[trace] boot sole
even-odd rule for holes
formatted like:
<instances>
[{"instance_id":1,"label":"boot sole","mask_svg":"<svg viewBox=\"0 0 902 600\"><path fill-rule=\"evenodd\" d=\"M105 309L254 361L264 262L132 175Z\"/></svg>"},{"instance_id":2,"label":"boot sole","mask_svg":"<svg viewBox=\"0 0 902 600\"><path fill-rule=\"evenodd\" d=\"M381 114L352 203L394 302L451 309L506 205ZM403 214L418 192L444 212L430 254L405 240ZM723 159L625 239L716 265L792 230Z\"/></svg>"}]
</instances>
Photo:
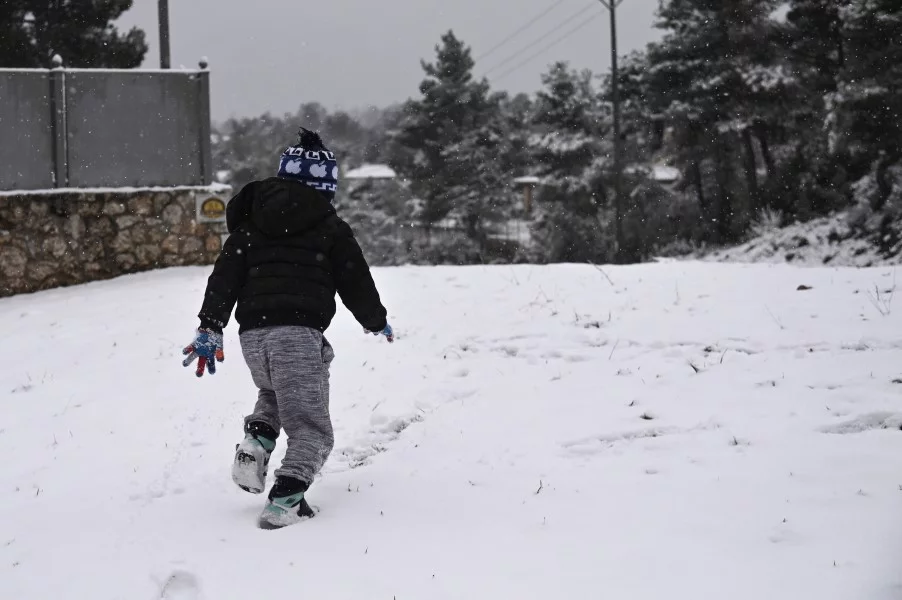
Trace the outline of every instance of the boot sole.
<instances>
[{"instance_id":1,"label":"boot sole","mask_svg":"<svg viewBox=\"0 0 902 600\"><path fill-rule=\"evenodd\" d=\"M268 457L262 456L262 468L257 456L245 451L236 449L236 453L232 468L232 480L237 486L248 493L257 494L263 493L265 489L265 483L268 472Z\"/></svg>"}]
</instances>

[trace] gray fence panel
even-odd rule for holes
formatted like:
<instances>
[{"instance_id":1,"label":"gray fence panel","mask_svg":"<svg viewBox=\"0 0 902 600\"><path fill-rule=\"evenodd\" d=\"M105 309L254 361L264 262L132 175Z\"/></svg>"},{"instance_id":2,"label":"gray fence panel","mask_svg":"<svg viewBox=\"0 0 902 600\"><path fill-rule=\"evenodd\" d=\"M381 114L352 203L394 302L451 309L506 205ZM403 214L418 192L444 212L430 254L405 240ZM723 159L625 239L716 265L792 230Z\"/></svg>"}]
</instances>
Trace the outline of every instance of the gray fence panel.
<instances>
[{"instance_id":1,"label":"gray fence panel","mask_svg":"<svg viewBox=\"0 0 902 600\"><path fill-rule=\"evenodd\" d=\"M0 190L54 188L54 144L52 123L51 93L49 72L15 71L0 72Z\"/></svg>"},{"instance_id":2,"label":"gray fence panel","mask_svg":"<svg viewBox=\"0 0 902 600\"><path fill-rule=\"evenodd\" d=\"M69 184L73 187L167 186L204 184L201 114L203 110L197 73L169 73L148 77L138 72L88 71L68 70L66 74Z\"/></svg>"}]
</instances>

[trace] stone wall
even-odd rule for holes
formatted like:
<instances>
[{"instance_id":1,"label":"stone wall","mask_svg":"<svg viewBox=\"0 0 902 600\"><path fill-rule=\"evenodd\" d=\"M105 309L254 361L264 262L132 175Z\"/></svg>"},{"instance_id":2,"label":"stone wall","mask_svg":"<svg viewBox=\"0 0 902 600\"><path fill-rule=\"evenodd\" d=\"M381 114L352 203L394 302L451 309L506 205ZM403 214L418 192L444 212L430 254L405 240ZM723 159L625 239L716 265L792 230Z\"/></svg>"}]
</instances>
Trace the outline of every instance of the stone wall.
<instances>
[{"instance_id":1,"label":"stone wall","mask_svg":"<svg viewBox=\"0 0 902 600\"><path fill-rule=\"evenodd\" d=\"M0 195L0 297L103 279L162 267L212 264L218 255L226 228L222 215L200 217L198 197L205 198L213 194L226 201L230 190L223 188L185 188L162 191L112 191L100 193L72 190L56 193Z\"/></svg>"}]
</instances>

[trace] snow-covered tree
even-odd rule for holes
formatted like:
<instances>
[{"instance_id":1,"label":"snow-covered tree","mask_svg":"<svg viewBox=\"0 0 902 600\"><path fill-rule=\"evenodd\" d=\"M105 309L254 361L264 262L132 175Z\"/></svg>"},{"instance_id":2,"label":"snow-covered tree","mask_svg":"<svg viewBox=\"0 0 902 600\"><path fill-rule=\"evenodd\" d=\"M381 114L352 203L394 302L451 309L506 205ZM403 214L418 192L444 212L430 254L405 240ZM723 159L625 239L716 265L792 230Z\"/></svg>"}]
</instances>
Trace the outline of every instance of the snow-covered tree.
<instances>
[{"instance_id":1,"label":"snow-covered tree","mask_svg":"<svg viewBox=\"0 0 902 600\"><path fill-rule=\"evenodd\" d=\"M896 0L661 0L657 24L665 34L644 51L623 58L621 71L624 165L623 247L634 261L669 248L701 243L729 243L745 235L761 211L785 221L824 214L861 199L867 213L860 230L887 232L886 220L902 222L902 5ZM300 125L320 130L349 169L363 162L388 162L401 176L394 191L371 182L345 186L337 202L382 262L469 262L489 259L498 225L515 216L519 197L511 185L517 175L538 175L543 182L535 199L532 260L608 260L613 258L615 222L611 204L612 147L610 82L556 63L549 70L537 95L493 93L486 81L474 78L471 50L451 32L442 37L432 62L422 62L425 75L416 98L391 109L332 114L316 102L303 105L295 115L230 121L220 128L213 152L218 166L233 172L233 184L272 173L277 153ZM682 176L676 181L655 181L653 165L676 166ZM902 245L902 225L883 237ZM426 226L405 229L411 221ZM7 30L0 14L0 32Z\"/></svg>"},{"instance_id":2,"label":"snow-covered tree","mask_svg":"<svg viewBox=\"0 0 902 600\"><path fill-rule=\"evenodd\" d=\"M133 5L133 0L111 0L89 2L74 0L3 0L0 10L0 67L17 67L48 68L53 55L59 54L68 66L98 68L135 68L141 65L148 48L143 31L135 27L125 34L120 33L113 23Z\"/></svg>"},{"instance_id":3,"label":"snow-covered tree","mask_svg":"<svg viewBox=\"0 0 902 600\"><path fill-rule=\"evenodd\" d=\"M726 241L734 239L742 229L742 220L769 202L762 194L758 177L756 137L768 168L772 168L773 160L768 154L768 141L782 101L793 81L778 59L775 22L770 18L777 5L777 0L667 0L659 9L657 26L666 32L661 41L650 45L648 83L652 102L657 109L683 121L684 139L691 149L688 154L700 201L704 198L703 212L716 224L715 239ZM705 180L707 174L714 180L709 185Z\"/></svg>"},{"instance_id":4,"label":"snow-covered tree","mask_svg":"<svg viewBox=\"0 0 902 600\"><path fill-rule=\"evenodd\" d=\"M470 49L449 30L437 47L435 63L422 62L426 77L420 85L421 98L408 102L396 139L405 147L409 163L399 166L411 180L413 192L424 201L422 216L426 224L434 224L450 215L462 219L469 239L481 245L505 193L506 183L499 154L504 138L499 106L502 97L491 93L487 82L474 80L472 72L474 64Z\"/></svg>"},{"instance_id":5,"label":"snow-covered tree","mask_svg":"<svg viewBox=\"0 0 902 600\"><path fill-rule=\"evenodd\" d=\"M346 181L341 184L342 191L337 197L335 203L339 215L350 224L368 260L375 265L396 265L405 263L411 256L406 244L404 233L409 221L406 204L409 199L409 191L403 182L396 179L384 180L360 180Z\"/></svg>"},{"instance_id":6,"label":"snow-covered tree","mask_svg":"<svg viewBox=\"0 0 902 600\"><path fill-rule=\"evenodd\" d=\"M607 205L604 175L612 156L609 126L599 94L593 85L591 72L572 70L566 62L557 62L542 78L544 88L538 92L533 113L533 132L530 145L539 175L543 180L537 203L538 218L533 226L533 237L538 250L549 261L601 261L611 258L613 235L606 235L600 213Z\"/></svg>"},{"instance_id":7,"label":"snow-covered tree","mask_svg":"<svg viewBox=\"0 0 902 600\"><path fill-rule=\"evenodd\" d=\"M816 97L836 91L839 76L845 65L846 49L844 26L842 13L852 0L790 0L785 24L781 28L794 73Z\"/></svg>"},{"instance_id":8,"label":"snow-covered tree","mask_svg":"<svg viewBox=\"0 0 902 600\"><path fill-rule=\"evenodd\" d=\"M500 108L501 115L504 131L504 146L500 155L502 163L502 168L511 178L531 174L532 162L529 146L531 131L530 125L535 107L533 100L529 95L521 93L511 97L503 97Z\"/></svg>"},{"instance_id":9,"label":"snow-covered tree","mask_svg":"<svg viewBox=\"0 0 902 600\"><path fill-rule=\"evenodd\" d=\"M873 207L878 210L888 201L897 182L890 175L891 168L902 161L902 5L896 0L857 0L844 10L848 49L838 94L839 132L844 136L852 154L876 160L874 176L878 192L873 201Z\"/></svg>"},{"instance_id":10,"label":"snow-covered tree","mask_svg":"<svg viewBox=\"0 0 902 600\"><path fill-rule=\"evenodd\" d=\"M789 216L801 217L824 213L843 204L848 181L847 172L850 166L846 156L829 150L826 123L829 118L829 110L845 60L846 48L842 8L851 0L789 0L784 21L777 23L777 47L781 54L781 63L790 74L793 82L791 90L776 107L777 114L769 119L770 138L761 139L767 165L769 176L767 193L772 197L771 206Z\"/></svg>"},{"instance_id":11,"label":"snow-covered tree","mask_svg":"<svg viewBox=\"0 0 902 600\"><path fill-rule=\"evenodd\" d=\"M226 181L238 190L250 181L275 175L278 169L279 156L286 146L294 142L296 129L283 120L267 113L259 117L251 118L232 118L216 128L212 147L215 169L228 173Z\"/></svg>"}]
</instances>

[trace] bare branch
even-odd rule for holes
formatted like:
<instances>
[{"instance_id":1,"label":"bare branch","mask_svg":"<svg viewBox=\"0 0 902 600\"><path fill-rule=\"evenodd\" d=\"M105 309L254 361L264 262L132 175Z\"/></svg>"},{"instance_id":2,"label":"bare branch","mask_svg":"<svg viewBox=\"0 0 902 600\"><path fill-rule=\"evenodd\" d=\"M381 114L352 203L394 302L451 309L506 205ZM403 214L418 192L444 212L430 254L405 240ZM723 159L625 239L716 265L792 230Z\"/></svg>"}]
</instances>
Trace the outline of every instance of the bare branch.
<instances>
[{"instance_id":1,"label":"bare branch","mask_svg":"<svg viewBox=\"0 0 902 600\"><path fill-rule=\"evenodd\" d=\"M873 294L869 290L866 295L869 300L878 312L885 317L890 315L892 311L892 305L895 289L895 285L891 289L881 293L879 288L875 283L875 289Z\"/></svg>"},{"instance_id":2,"label":"bare branch","mask_svg":"<svg viewBox=\"0 0 902 600\"><path fill-rule=\"evenodd\" d=\"M777 318L767 305L765 305L765 308L768 313L781 330L785 330L785 328L781 321Z\"/></svg>"},{"instance_id":3,"label":"bare branch","mask_svg":"<svg viewBox=\"0 0 902 600\"><path fill-rule=\"evenodd\" d=\"M599 266L593 263L589 263L605 277L612 286L614 286L614 284L612 280L603 269Z\"/></svg>"}]
</instances>

